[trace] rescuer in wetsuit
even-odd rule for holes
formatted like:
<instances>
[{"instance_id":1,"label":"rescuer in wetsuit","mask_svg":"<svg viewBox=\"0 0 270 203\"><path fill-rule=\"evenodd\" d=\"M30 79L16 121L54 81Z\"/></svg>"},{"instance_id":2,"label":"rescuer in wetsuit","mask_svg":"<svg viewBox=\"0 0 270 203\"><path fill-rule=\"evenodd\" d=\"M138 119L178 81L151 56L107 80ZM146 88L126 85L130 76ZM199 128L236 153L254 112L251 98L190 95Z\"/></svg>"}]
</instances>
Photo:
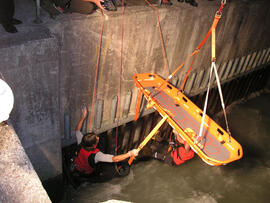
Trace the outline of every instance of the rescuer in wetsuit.
<instances>
[{"instance_id":1,"label":"rescuer in wetsuit","mask_svg":"<svg viewBox=\"0 0 270 203\"><path fill-rule=\"evenodd\" d=\"M110 163L116 162L120 162L132 156L138 156L138 152L135 148L127 153L115 156L110 154L106 154L100 151L97 147L99 141L99 137L93 133L88 133L84 135L81 132L82 125L87 115L86 106L82 110L82 115L80 120L77 125L76 129L76 133L77 143L80 147L75 158L74 164L77 171L84 177L89 178L89 182L102 182L111 179L114 175L114 171L106 170L109 168L114 170L114 167L108 167L108 163L112 166L115 166ZM105 168L104 166L105 163Z\"/></svg>"},{"instance_id":2,"label":"rescuer in wetsuit","mask_svg":"<svg viewBox=\"0 0 270 203\"><path fill-rule=\"evenodd\" d=\"M175 130L173 131L175 139L175 143L170 144L170 147L167 153L165 154L155 152L154 157L155 158L159 160L161 160L170 165L180 165L184 163L186 161L193 158L194 157L194 153L189 144L181 138Z\"/></svg>"}]
</instances>

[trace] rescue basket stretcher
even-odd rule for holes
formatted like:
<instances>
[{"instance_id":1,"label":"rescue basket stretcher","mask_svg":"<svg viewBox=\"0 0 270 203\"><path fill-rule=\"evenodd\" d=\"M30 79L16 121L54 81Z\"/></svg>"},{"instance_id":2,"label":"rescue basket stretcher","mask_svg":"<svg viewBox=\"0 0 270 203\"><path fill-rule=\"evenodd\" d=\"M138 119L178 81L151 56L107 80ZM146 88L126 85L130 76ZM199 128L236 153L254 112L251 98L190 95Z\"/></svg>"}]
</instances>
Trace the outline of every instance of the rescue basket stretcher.
<instances>
[{"instance_id":1,"label":"rescue basket stretcher","mask_svg":"<svg viewBox=\"0 0 270 203\"><path fill-rule=\"evenodd\" d=\"M224 165L239 159L243 156L242 146L214 121L208 116L206 114L203 126L202 136L198 138L202 119L203 111L199 108L180 91L172 85L156 74L150 73L145 73L141 74L136 74L132 77L139 91L137 106L137 110L139 109L141 93L142 93L148 102L147 108L155 108L163 118L166 117L166 121L174 128L185 141L189 143L194 152L206 163L213 166Z\"/></svg>"}]
</instances>

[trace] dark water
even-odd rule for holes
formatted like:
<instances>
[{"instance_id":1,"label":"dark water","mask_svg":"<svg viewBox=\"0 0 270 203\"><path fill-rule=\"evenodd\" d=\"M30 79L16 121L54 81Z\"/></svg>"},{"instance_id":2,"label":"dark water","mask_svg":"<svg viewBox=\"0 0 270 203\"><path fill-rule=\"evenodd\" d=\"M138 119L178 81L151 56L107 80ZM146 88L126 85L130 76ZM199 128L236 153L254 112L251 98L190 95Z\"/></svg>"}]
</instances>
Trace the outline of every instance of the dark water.
<instances>
[{"instance_id":1,"label":"dark water","mask_svg":"<svg viewBox=\"0 0 270 203\"><path fill-rule=\"evenodd\" d=\"M270 113L269 109L270 99L270 94L264 94L255 98L243 103L235 105L229 108L228 117L232 136L243 146L244 155L242 159L225 166L214 167L207 165L197 156L192 160L178 167L170 167L156 160L152 160L138 163L132 166L131 172L127 177L115 179L106 183L81 186L77 191L70 191L68 196L70 200L64 202L78 202L82 203L91 202L102 202L110 200L118 200L132 202L162 203L167 202L171 203L178 202L188 203L199 202L208 203L221 202L252 202L261 203L270 202Z\"/></svg>"}]
</instances>

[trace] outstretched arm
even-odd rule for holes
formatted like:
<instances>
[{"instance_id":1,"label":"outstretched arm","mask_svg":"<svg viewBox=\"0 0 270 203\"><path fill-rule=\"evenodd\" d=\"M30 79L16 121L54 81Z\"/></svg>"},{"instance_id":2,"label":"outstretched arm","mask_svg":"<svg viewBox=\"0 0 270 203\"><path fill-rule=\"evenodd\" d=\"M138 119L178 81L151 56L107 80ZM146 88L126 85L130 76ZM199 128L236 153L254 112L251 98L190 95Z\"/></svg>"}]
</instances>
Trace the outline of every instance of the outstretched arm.
<instances>
[{"instance_id":1,"label":"outstretched arm","mask_svg":"<svg viewBox=\"0 0 270 203\"><path fill-rule=\"evenodd\" d=\"M91 2L97 5L100 9L104 11L105 9L104 8L101 4L101 2L104 2L104 0L82 0L85 1Z\"/></svg>"},{"instance_id":2,"label":"outstretched arm","mask_svg":"<svg viewBox=\"0 0 270 203\"><path fill-rule=\"evenodd\" d=\"M101 152L98 152L95 156L95 163L100 162L119 162L128 158L132 156L137 156L138 154L138 150L136 149L134 149L124 154L114 156L110 154L105 154Z\"/></svg>"},{"instance_id":3,"label":"outstretched arm","mask_svg":"<svg viewBox=\"0 0 270 203\"><path fill-rule=\"evenodd\" d=\"M138 154L138 150L136 149L134 149L132 150L127 153L119 155L112 157L113 162L118 162L126 159L132 156L137 156Z\"/></svg>"},{"instance_id":4,"label":"outstretched arm","mask_svg":"<svg viewBox=\"0 0 270 203\"><path fill-rule=\"evenodd\" d=\"M87 111L86 107L83 107L81 117L78 123L77 124L75 131L76 130L77 131L81 131L82 126L85 119L87 115Z\"/></svg>"}]
</instances>

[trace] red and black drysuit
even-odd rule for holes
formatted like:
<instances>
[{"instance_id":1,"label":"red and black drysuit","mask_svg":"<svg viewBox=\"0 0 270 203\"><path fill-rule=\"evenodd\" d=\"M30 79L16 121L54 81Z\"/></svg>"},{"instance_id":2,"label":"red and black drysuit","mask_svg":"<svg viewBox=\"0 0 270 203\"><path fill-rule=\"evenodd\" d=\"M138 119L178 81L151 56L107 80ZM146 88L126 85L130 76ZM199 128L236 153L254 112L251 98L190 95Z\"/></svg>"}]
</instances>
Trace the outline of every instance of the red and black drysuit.
<instances>
[{"instance_id":1,"label":"red and black drysuit","mask_svg":"<svg viewBox=\"0 0 270 203\"><path fill-rule=\"evenodd\" d=\"M180 165L184 163L186 161L193 158L194 157L194 153L192 149L190 149L187 153L183 145L179 145L181 146L175 146L167 152L168 153L164 155L164 154L157 153L154 157L160 160L161 160L170 165Z\"/></svg>"},{"instance_id":2,"label":"red and black drysuit","mask_svg":"<svg viewBox=\"0 0 270 203\"><path fill-rule=\"evenodd\" d=\"M185 149L183 146L178 146L180 147L177 147L172 150L171 149L170 156L174 164L175 165L179 165L183 164L186 161L193 158L194 157L194 153L193 150L190 149L187 153Z\"/></svg>"}]
</instances>

